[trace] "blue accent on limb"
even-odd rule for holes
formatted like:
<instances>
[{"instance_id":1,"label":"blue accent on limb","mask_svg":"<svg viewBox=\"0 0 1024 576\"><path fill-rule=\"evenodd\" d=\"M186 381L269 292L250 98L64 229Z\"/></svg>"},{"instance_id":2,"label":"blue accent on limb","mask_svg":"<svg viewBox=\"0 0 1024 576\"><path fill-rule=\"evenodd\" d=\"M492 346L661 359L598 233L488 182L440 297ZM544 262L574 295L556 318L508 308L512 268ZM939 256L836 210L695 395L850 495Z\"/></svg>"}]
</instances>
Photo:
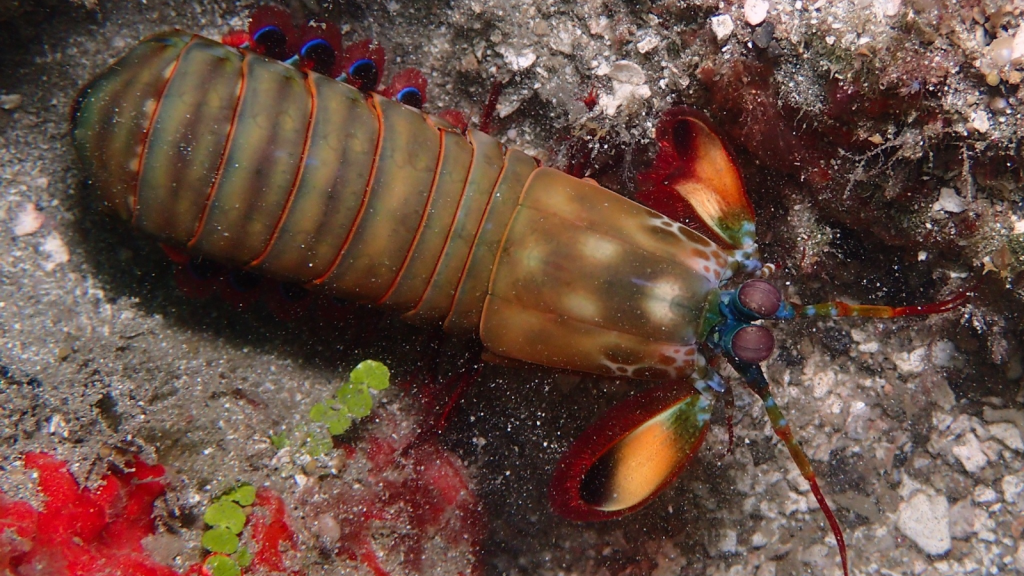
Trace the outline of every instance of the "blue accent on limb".
<instances>
[{"instance_id":1,"label":"blue accent on limb","mask_svg":"<svg viewBox=\"0 0 1024 576\"><path fill-rule=\"evenodd\" d=\"M735 289L727 291L721 291L718 307L722 318L710 331L705 339L706 343L716 351L728 357L736 357L731 346L733 337L741 328L751 325L751 321L759 319L739 304Z\"/></svg>"},{"instance_id":2,"label":"blue accent on limb","mask_svg":"<svg viewBox=\"0 0 1024 576\"><path fill-rule=\"evenodd\" d=\"M351 77L355 75L358 68L366 66L372 66L374 70L376 67L375 63L369 59L363 58L352 63L348 69L347 74Z\"/></svg>"},{"instance_id":3,"label":"blue accent on limb","mask_svg":"<svg viewBox=\"0 0 1024 576\"><path fill-rule=\"evenodd\" d=\"M415 103L422 103L422 95L418 89L414 87L406 87L399 91L395 98L399 102L415 107L420 107Z\"/></svg>"},{"instance_id":4,"label":"blue accent on limb","mask_svg":"<svg viewBox=\"0 0 1024 576\"><path fill-rule=\"evenodd\" d=\"M283 35L284 33L279 27L272 25L267 25L262 28L252 35L253 41L259 43L261 36L268 32L276 32Z\"/></svg>"},{"instance_id":5,"label":"blue accent on limb","mask_svg":"<svg viewBox=\"0 0 1024 576\"><path fill-rule=\"evenodd\" d=\"M308 56L307 52L315 46L325 46L333 51L333 47L325 40L320 38L316 38L311 40L301 47L299 54L303 57L307 57Z\"/></svg>"},{"instance_id":6,"label":"blue accent on limb","mask_svg":"<svg viewBox=\"0 0 1024 576\"><path fill-rule=\"evenodd\" d=\"M796 313L794 307L788 302L782 301L780 308L776 313L773 318L779 320L786 320L791 319L796 317Z\"/></svg>"},{"instance_id":7,"label":"blue accent on limb","mask_svg":"<svg viewBox=\"0 0 1024 576\"><path fill-rule=\"evenodd\" d=\"M726 384L718 373L709 369L706 374L701 377L695 377L693 381L694 388L704 396L713 396L726 390Z\"/></svg>"},{"instance_id":8,"label":"blue accent on limb","mask_svg":"<svg viewBox=\"0 0 1024 576\"><path fill-rule=\"evenodd\" d=\"M760 397L770 396L770 391L769 384L760 366L756 364L747 363L739 360L732 356L726 356L726 357L731 366L738 372L748 386Z\"/></svg>"}]
</instances>

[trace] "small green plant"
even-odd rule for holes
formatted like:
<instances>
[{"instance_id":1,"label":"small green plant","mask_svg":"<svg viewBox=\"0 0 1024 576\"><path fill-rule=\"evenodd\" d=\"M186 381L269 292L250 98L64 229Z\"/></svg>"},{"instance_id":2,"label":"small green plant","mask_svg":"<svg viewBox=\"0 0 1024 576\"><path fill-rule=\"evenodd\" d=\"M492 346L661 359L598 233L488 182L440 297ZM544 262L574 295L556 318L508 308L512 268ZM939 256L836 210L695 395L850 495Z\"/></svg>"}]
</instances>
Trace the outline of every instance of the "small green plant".
<instances>
[{"instance_id":1,"label":"small green plant","mask_svg":"<svg viewBox=\"0 0 1024 576\"><path fill-rule=\"evenodd\" d=\"M326 425L331 435L340 435L350 427L353 419L364 417L371 412L373 400L369 390L385 390L389 385L390 373L386 366L376 360L365 360L355 367L350 374L348 379L337 391L331 400L315 404L310 411L310 420Z\"/></svg>"},{"instance_id":2,"label":"small green plant","mask_svg":"<svg viewBox=\"0 0 1024 576\"><path fill-rule=\"evenodd\" d=\"M350 372L348 380L338 388L333 397L325 401L316 403L310 410L309 417L313 424L309 427L303 427L298 430L299 441L297 443L309 456L318 457L328 452L334 446L331 437L343 434L350 428L354 420L367 416L373 408L373 398L369 390L381 391L389 387L390 373L387 367L379 361L365 359ZM288 434L283 432L270 438L275 448L281 449L289 444ZM322 433L325 427L327 434Z\"/></svg>"},{"instance_id":3,"label":"small green plant","mask_svg":"<svg viewBox=\"0 0 1024 576\"><path fill-rule=\"evenodd\" d=\"M204 512L204 521L210 528L204 532L201 540L203 547L212 553L203 563L212 576L239 576L242 567L247 566L252 559L246 547L240 547L239 535L245 527L248 512L243 507L251 506L255 501L256 491L252 485L243 484L216 499Z\"/></svg>"},{"instance_id":4,"label":"small green plant","mask_svg":"<svg viewBox=\"0 0 1024 576\"><path fill-rule=\"evenodd\" d=\"M228 556L217 554L212 554L205 559L204 565L207 571L213 576L240 576L241 572L241 568L238 562Z\"/></svg>"}]
</instances>

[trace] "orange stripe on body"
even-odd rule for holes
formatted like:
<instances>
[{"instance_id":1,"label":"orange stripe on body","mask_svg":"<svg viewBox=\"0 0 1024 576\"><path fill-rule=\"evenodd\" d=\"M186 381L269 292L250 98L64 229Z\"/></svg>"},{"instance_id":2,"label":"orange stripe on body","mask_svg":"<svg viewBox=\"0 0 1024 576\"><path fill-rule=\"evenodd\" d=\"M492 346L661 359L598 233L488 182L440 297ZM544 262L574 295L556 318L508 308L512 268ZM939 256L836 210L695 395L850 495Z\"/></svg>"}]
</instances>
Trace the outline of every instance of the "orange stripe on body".
<instances>
[{"instance_id":1,"label":"orange stripe on body","mask_svg":"<svg viewBox=\"0 0 1024 576\"><path fill-rule=\"evenodd\" d=\"M498 245L498 257L493 265L488 279L487 290L489 297L491 287L493 284L496 271L500 262L502 248L503 248L511 228L511 224L522 205L524 193L530 186L537 172L535 169L527 179L520 193L516 208L509 220L509 224L505 229L502 235L501 241ZM483 319L483 313L481 316L481 326ZM538 161L538 169L541 163ZM486 310L486 304L484 309Z\"/></svg>"},{"instance_id":2,"label":"orange stripe on body","mask_svg":"<svg viewBox=\"0 0 1024 576\"><path fill-rule=\"evenodd\" d=\"M320 277L307 284L307 286L313 286L323 283L334 271L339 264L346 250L353 238L367 207L370 193L374 182L379 162L380 152L384 135L384 126L382 114L374 98L370 97L367 99L371 108L377 117L378 125L378 133L375 151L370 172L361 205L341 247L327 271Z\"/></svg>"},{"instance_id":3,"label":"orange stripe on body","mask_svg":"<svg viewBox=\"0 0 1024 576\"><path fill-rule=\"evenodd\" d=\"M250 58L250 52L242 51L243 57L239 87L239 91L235 106L233 111L229 129L217 168L217 172L206 199L203 210L192 237L187 245L190 249L200 236L207 219L210 208L213 203L213 199L222 177L226 162L233 142L238 120L239 113L245 96L247 79L247 64Z\"/></svg>"},{"instance_id":4,"label":"orange stripe on body","mask_svg":"<svg viewBox=\"0 0 1024 576\"><path fill-rule=\"evenodd\" d=\"M453 299L444 323L446 327L456 304L459 300L460 291L463 285L469 266L473 259L473 254L487 218L498 187L501 183L506 170L508 166L508 152L505 148L504 160L496 181L493 185L472 243L457 284L455 290Z\"/></svg>"},{"instance_id":5,"label":"orange stripe on body","mask_svg":"<svg viewBox=\"0 0 1024 576\"><path fill-rule=\"evenodd\" d=\"M177 70L179 62L186 51L199 36L193 35L189 41L180 51L162 87L154 110L142 137L142 145L139 155L139 166L136 175L135 187L130 208L131 216L131 225L135 227L136 221L136 209L138 204L139 192L143 167L145 164L145 159L151 136L153 127L159 114L167 89Z\"/></svg>"},{"instance_id":6,"label":"orange stripe on body","mask_svg":"<svg viewBox=\"0 0 1024 576\"><path fill-rule=\"evenodd\" d=\"M443 247L439 254L435 264L429 281L423 293L410 313L414 313L418 310L429 293L448 248L455 228L455 223L459 217L468 192L470 177L473 173L473 169L476 163L477 157L477 144L471 136L467 138L472 148L472 153L470 163L467 172L467 177L458 203L449 226Z\"/></svg>"},{"instance_id":7,"label":"orange stripe on body","mask_svg":"<svg viewBox=\"0 0 1024 576\"><path fill-rule=\"evenodd\" d=\"M306 79L305 84L310 93L311 105L303 147L294 179L283 208L273 231L266 246L260 254L250 263L245 267L250 268L258 265L264 260L271 250L278 236L292 204L301 180L311 142L311 137L317 110L317 93L310 74L306 73Z\"/></svg>"},{"instance_id":8,"label":"orange stripe on body","mask_svg":"<svg viewBox=\"0 0 1024 576\"><path fill-rule=\"evenodd\" d=\"M388 299L397 287L411 259L413 253L422 234L428 216L431 203L435 193L444 156L445 144L444 129L436 126L431 120L429 116L424 115L424 119L437 131L439 138L439 150L430 190L425 203L418 228L408 249L404 260L390 286L385 293L374 305L380 305Z\"/></svg>"}]
</instances>

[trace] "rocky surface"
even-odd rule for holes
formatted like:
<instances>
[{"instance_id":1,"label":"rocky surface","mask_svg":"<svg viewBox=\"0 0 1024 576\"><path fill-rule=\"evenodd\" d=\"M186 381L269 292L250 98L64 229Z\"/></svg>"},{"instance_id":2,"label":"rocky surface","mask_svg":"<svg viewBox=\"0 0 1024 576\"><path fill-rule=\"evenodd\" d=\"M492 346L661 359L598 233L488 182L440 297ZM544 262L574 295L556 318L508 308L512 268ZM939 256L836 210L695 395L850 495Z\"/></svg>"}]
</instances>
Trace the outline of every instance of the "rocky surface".
<instances>
[{"instance_id":1,"label":"rocky surface","mask_svg":"<svg viewBox=\"0 0 1024 576\"><path fill-rule=\"evenodd\" d=\"M396 2L294 2L291 8L340 22L348 39L377 37L396 65L420 67L430 78L430 107L479 111L494 80L506 83L497 108L497 136L557 166L583 159L591 175L629 195L646 158L659 110L683 102L708 111L737 152L757 212L761 248L788 297L808 302L844 297L863 302L920 303L975 285L975 296L967 308L928 319L801 321L777 327L779 350L765 367L845 530L854 573L977 574L1024 572L1024 518L1020 325L1024 244L1020 146L1023 31L1020 2L920 0L626 2L599 0L557 5L537 0ZM66 113L79 87L145 35L175 26L215 37L242 24L250 3L150 0L8 10L19 2L0 4L0 165L0 491L30 498L34 492L19 455L38 448L55 452L87 483L131 453L164 463L175 475L158 525L175 540L173 562L179 569L200 557L198 516L210 499L239 481L272 485L294 508L310 564L323 573L367 573L366 564L319 553L318 534L329 533L316 487L367 482L370 469L276 451L269 435L302 426L310 404L331 393L341 374L366 357L380 358L406 381L437 371L433 359L471 355L463 346L364 311L335 328L322 319L283 323L265 311L237 312L222 301L191 301L174 287L172 268L159 249L96 213L70 145ZM734 413L736 450L726 453L725 413L719 412L706 448L674 488L641 512L615 522L583 526L556 518L546 505L546 484L557 457L591 420L637 385L489 366L461 404L441 441L464 461L485 513L481 572L492 574L839 574L838 552L809 489L772 435L756 398L739 389ZM355 462L364 461L370 437L401 437L418 424L427 387L395 387L379 397L380 411L354 431ZM396 574L416 572L393 557L387 568ZM467 561L434 558L455 574ZM464 360L440 362L447 372ZM593 90L593 110L581 102Z\"/></svg>"}]
</instances>

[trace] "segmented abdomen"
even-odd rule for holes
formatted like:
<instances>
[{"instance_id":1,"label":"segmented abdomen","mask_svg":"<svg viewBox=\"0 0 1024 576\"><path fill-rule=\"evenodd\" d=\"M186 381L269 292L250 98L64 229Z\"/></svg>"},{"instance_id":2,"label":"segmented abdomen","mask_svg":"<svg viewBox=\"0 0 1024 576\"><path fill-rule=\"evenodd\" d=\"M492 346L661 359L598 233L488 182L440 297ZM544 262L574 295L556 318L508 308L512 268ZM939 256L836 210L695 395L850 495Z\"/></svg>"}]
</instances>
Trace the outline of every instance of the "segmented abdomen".
<instances>
[{"instance_id":1,"label":"segmented abdomen","mask_svg":"<svg viewBox=\"0 0 1024 576\"><path fill-rule=\"evenodd\" d=\"M735 258L695 232L595 184L558 172L476 130L464 136L435 118L374 93L365 95L346 84L196 36L173 31L144 41L82 91L74 112L73 137L88 174L108 207L144 231L203 256L319 288L340 297L388 307L414 323L442 322L449 332L477 336L493 354L553 367L636 378L682 378L703 361L697 350L708 301L737 264Z\"/></svg>"},{"instance_id":2,"label":"segmented abdomen","mask_svg":"<svg viewBox=\"0 0 1024 576\"><path fill-rule=\"evenodd\" d=\"M138 228L204 256L257 270L272 276L318 286L339 297L386 306L414 321L443 321L449 331L476 333L498 247L523 189L537 165L534 159L475 130L465 137L439 120L373 93L368 97L346 84L190 34L172 31L146 40L83 90L75 111L75 145L107 206Z\"/></svg>"}]
</instances>

